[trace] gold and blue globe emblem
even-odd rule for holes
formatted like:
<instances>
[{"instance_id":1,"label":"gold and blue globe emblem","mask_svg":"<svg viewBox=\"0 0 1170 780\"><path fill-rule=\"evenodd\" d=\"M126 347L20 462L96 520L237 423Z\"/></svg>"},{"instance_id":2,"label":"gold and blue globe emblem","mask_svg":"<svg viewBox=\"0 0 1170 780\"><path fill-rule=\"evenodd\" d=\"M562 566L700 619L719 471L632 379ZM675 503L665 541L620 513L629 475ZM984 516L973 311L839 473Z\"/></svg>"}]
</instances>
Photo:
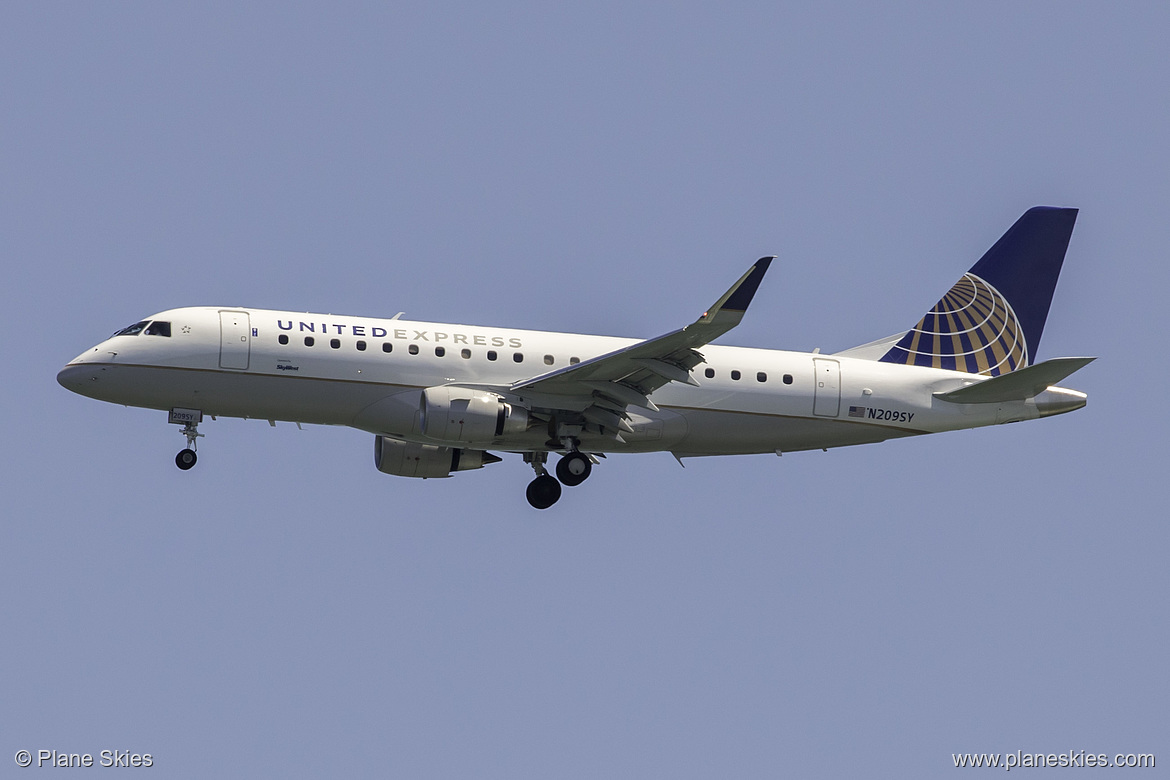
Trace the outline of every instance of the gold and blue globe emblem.
<instances>
[{"instance_id":1,"label":"gold and blue globe emblem","mask_svg":"<svg viewBox=\"0 0 1170 780\"><path fill-rule=\"evenodd\" d=\"M980 277L967 273L950 290L881 360L886 361L997 376L1027 365L1028 357L1024 334L1012 309L1004 297L993 287Z\"/></svg>"}]
</instances>

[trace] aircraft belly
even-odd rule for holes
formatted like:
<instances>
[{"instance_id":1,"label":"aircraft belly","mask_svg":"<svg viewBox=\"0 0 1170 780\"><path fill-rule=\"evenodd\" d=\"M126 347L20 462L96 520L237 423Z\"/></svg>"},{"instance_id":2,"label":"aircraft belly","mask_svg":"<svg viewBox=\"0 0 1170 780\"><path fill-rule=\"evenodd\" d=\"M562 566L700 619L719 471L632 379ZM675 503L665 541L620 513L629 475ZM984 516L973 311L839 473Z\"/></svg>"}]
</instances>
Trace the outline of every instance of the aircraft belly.
<instances>
[{"instance_id":1,"label":"aircraft belly","mask_svg":"<svg viewBox=\"0 0 1170 780\"><path fill-rule=\"evenodd\" d=\"M711 455L783 452L846 446L876 442L921 433L916 431L849 421L709 410L686 410L688 434L671 450L690 455Z\"/></svg>"},{"instance_id":2,"label":"aircraft belly","mask_svg":"<svg viewBox=\"0 0 1170 780\"><path fill-rule=\"evenodd\" d=\"M384 384L330 380L239 372L215 371L121 364L92 366L95 378L86 388L91 397L119 404L164 410L179 407L198 409L206 415L282 420L321 424L348 425L360 410L382 398L395 389Z\"/></svg>"},{"instance_id":3,"label":"aircraft belly","mask_svg":"<svg viewBox=\"0 0 1170 780\"><path fill-rule=\"evenodd\" d=\"M629 421L633 431L620 431L620 439L612 432L601 433L591 428L584 430L578 437L580 449L586 452L617 453L657 452L670 450L686 437L687 421L683 415L666 410L653 413L629 412ZM536 424L523 433L499 438L475 445L476 449L515 451L547 451L549 438L547 425ZM416 427L414 434L400 436L406 439L427 443L433 442L418 435ZM382 412L384 405L380 403L371 408ZM367 413L363 412L358 420L367 420ZM370 429L363 425L358 425L364 429Z\"/></svg>"}]
</instances>

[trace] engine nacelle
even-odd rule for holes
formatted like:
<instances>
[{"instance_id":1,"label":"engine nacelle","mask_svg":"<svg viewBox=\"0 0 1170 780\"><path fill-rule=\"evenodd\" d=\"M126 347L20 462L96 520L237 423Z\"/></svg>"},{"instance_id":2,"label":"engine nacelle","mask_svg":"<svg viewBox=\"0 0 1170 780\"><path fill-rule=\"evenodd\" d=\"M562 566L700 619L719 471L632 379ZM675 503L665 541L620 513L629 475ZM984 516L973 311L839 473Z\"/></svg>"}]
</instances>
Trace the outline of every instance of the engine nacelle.
<instances>
[{"instance_id":1,"label":"engine nacelle","mask_svg":"<svg viewBox=\"0 0 1170 780\"><path fill-rule=\"evenodd\" d=\"M420 401L420 425L423 435L436 440L462 444L476 444L485 445L502 436L524 433L528 425L527 409L509 403L496 393L454 386L437 386L423 390Z\"/></svg>"},{"instance_id":2,"label":"engine nacelle","mask_svg":"<svg viewBox=\"0 0 1170 780\"><path fill-rule=\"evenodd\" d=\"M378 470L384 473L399 476L426 478L448 478L452 472L482 468L486 464L502 461L500 457L484 451L461 449L403 441L385 436L375 436L375 464Z\"/></svg>"}]
</instances>

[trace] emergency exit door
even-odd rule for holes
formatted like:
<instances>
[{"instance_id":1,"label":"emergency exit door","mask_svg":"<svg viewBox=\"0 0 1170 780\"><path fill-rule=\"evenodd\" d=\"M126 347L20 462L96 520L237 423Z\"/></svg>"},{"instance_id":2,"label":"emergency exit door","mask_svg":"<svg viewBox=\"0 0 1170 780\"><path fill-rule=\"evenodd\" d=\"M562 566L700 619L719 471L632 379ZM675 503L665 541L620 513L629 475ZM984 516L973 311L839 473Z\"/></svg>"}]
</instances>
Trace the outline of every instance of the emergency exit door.
<instances>
[{"instance_id":1,"label":"emergency exit door","mask_svg":"<svg viewBox=\"0 0 1170 780\"><path fill-rule=\"evenodd\" d=\"M247 312L229 311L220 311L221 343L220 359L219 364L221 368L232 369L247 369L249 365L250 349L250 320Z\"/></svg>"}]
</instances>

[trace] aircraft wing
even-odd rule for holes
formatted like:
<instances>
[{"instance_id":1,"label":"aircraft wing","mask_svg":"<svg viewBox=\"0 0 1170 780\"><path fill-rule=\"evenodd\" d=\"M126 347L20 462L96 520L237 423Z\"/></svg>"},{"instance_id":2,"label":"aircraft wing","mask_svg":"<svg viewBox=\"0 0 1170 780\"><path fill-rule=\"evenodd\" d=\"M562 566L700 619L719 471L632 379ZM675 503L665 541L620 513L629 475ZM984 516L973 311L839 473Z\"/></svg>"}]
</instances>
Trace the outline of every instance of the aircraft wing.
<instances>
[{"instance_id":1,"label":"aircraft wing","mask_svg":"<svg viewBox=\"0 0 1170 780\"><path fill-rule=\"evenodd\" d=\"M689 371L704 360L696 349L719 337L739 324L773 258L765 257L760 259L705 313L690 325L655 338L639 342L628 347L515 383L508 390L536 407L580 412L587 420L611 429L629 429L625 419L625 410L629 405L657 411L649 395L672 380L697 385Z\"/></svg>"}]
</instances>

